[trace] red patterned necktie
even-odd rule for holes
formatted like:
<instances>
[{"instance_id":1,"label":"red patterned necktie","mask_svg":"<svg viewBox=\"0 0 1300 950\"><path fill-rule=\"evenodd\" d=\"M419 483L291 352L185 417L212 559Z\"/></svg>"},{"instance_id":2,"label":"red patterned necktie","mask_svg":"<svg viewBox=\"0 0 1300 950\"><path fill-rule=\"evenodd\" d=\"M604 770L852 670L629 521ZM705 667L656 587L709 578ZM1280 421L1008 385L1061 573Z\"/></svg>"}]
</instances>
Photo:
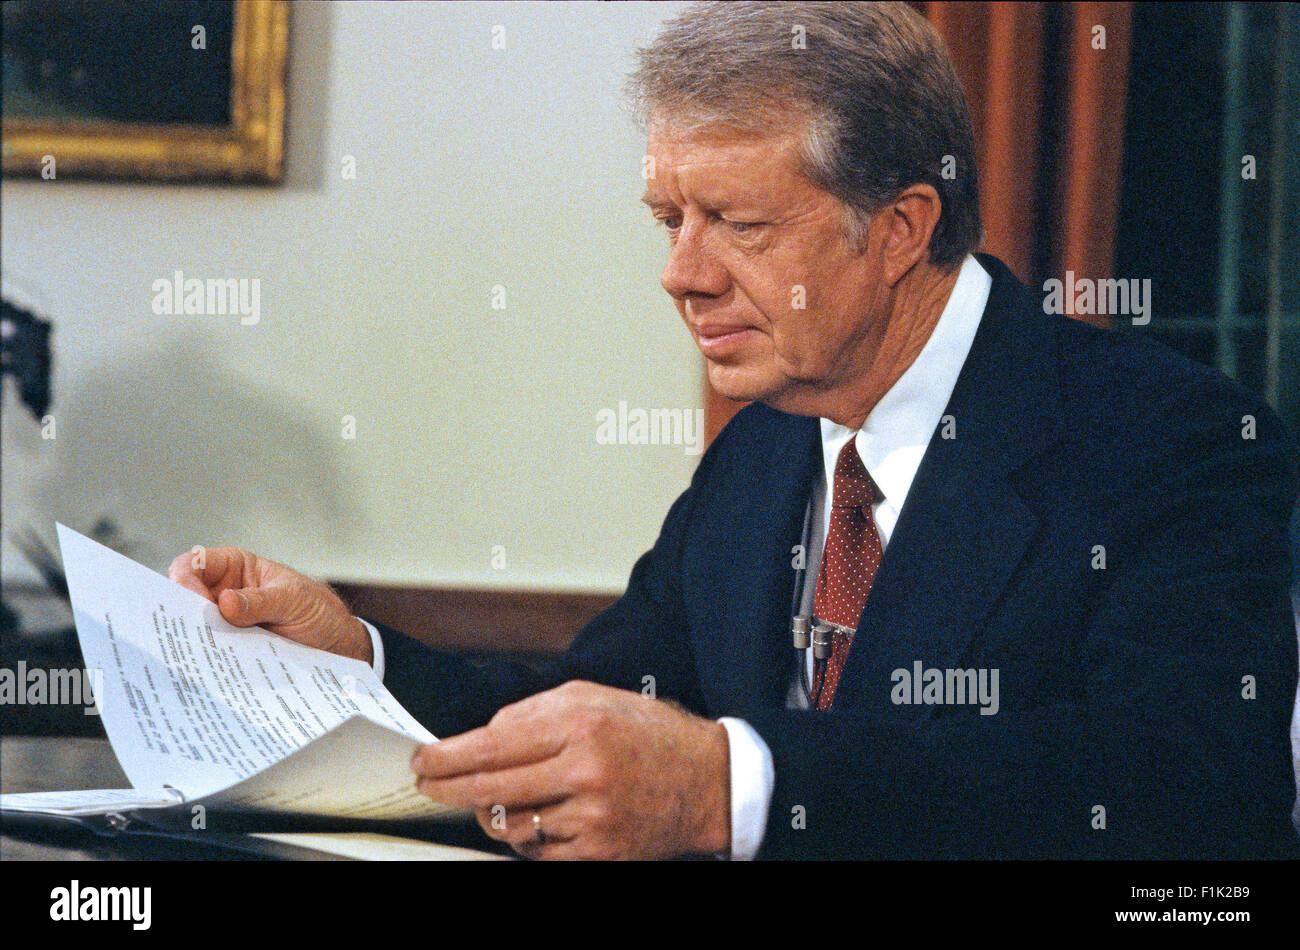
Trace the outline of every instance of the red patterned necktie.
<instances>
[{"instance_id":1,"label":"red patterned necktie","mask_svg":"<svg viewBox=\"0 0 1300 950\"><path fill-rule=\"evenodd\" d=\"M882 548L872 511L872 504L880 496L857 451L856 435L840 450L834 473L831 512L826 542L821 561L814 596L814 617L856 630L881 559ZM817 710L830 709L851 643L850 637L835 631L832 651L817 700Z\"/></svg>"}]
</instances>

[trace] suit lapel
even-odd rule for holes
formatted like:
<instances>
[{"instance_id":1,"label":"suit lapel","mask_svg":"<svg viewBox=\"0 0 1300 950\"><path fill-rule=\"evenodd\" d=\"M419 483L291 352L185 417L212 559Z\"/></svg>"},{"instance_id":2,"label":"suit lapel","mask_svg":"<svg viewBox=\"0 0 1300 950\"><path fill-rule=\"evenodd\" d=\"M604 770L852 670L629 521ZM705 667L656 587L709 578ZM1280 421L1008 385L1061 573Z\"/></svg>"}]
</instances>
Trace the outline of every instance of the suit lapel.
<instances>
[{"instance_id":1,"label":"suit lapel","mask_svg":"<svg viewBox=\"0 0 1300 950\"><path fill-rule=\"evenodd\" d=\"M896 714L928 716L932 706L893 706L889 700L894 669L960 667L965 649L1014 573L1038 526L1037 518L1012 485L1012 474L1059 438L1059 397L1052 331L1028 293L999 261L980 257L995 278L986 309L946 411L955 424L954 438L945 438L942 423L933 435L885 552L835 697L835 708L889 708Z\"/></svg>"},{"instance_id":2,"label":"suit lapel","mask_svg":"<svg viewBox=\"0 0 1300 950\"><path fill-rule=\"evenodd\" d=\"M696 646L699 668L719 671L704 680L712 709L721 714L736 715L783 704L793 669L793 654L788 631L795 572L792 566L792 547L799 544L805 509L821 460L819 420L760 410L771 414L765 424L772 429L754 442L759 452L742 456L744 470L724 475L722 481L728 488L721 501L710 506L717 516L708 520L706 532L696 540L706 553L704 565L691 581L700 585L699 595L686 598L696 609L691 624L697 631Z\"/></svg>"}]
</instances>

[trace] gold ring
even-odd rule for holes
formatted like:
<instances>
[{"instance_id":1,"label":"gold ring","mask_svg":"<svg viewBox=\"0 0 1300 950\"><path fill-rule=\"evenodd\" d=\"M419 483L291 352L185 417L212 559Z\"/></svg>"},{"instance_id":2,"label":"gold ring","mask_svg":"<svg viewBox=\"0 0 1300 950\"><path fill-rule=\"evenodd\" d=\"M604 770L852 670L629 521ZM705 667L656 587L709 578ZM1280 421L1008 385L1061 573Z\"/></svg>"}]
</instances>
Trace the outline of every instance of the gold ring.
<instances>
[{"instance_id":1,"label":"gold ring","mask_svg":"<svg viewBox=\"0 0 1300 950\"><path fill-rule=\"evenodd\" d=\"M541 826L541 819L539 813L533 811L532 820L536 843L545 843L546 839Z\"/></svg>"}]
</instances>

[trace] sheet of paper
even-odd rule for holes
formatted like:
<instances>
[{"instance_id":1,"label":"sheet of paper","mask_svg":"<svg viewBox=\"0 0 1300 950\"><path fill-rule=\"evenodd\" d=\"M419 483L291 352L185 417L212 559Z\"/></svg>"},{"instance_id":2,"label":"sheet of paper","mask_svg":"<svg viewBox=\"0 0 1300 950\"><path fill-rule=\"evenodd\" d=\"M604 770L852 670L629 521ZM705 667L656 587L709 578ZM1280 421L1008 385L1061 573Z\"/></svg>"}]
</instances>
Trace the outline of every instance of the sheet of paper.
<instances>
[{"instance_id":1,"label":"sheet of paper","mask_svg":"<svg viewBox=\"0 0 1300 950\"><path fill-rule=\"evenodd\" d=\"M105 790L89 790L0 794L0 811L9 812L56 814L68 816L84 816L126 811L138 808L154 808L175 805L180 801L180 793L170 794L165 788L154 792L135 789L109 789Z\"/></svg>"},{"instance_id":2,"label":"sheet of paper","mask_svg":"<svg viewBox=\"0 0 1300 950\"><path fill-rule=\"evenodd\" d=\"M510 857L472 849L376 833L255 833L253 837L314 851L323 852L355 860L374 861L510 861Z\"/></svg>"},{"instance_id":3,"label":"sheet of paper","mask_svg":"<svg viewBox=\"0 0 1300 950\"><path fill-rule=\"evenodd\" d=\"M438 804L416 791L409 761L418 744L415 739L397 733L357 715L252 777L190 803L218 812L299 813L339 818L396 820L415 819L461 814Z\"/></svg>"},{"instance_id":4,"label":"sheet of paper","mask_svg":"<svg viewBox=\"0 0 1300 950\"><path fill-rule=\"evenodd\" d=\"M422 743L435 740L387 691L367 664L300 645L258 628L238 628L224 621L214 603L60 524L58 532L76 625L87 669L102 671L102 696L96 697L104 726L123 770L137 789L177 786L191 799L222 789L263 770L356 714Z\"/></svg>"}]
</instances>

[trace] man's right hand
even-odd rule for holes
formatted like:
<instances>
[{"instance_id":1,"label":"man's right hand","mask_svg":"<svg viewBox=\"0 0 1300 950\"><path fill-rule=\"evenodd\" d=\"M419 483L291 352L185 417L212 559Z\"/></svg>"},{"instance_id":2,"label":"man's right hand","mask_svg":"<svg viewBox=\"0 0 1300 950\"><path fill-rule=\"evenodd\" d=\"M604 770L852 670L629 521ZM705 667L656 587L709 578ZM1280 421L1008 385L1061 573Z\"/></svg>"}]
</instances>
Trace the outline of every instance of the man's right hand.
<instances>
[{"instance_id":1,"label":"man's right hand","mask_svg":"<svg viewBox=\"0 0 1300 950\"><path fill-rule=\"evenodd\" d=\"M369 633L333 590L280 564L239 548L225 547L182 553L173 560L168 571L170 579L214 602L225 619L236 626L258 626L308 646L373 663L373 653Z\"/></svg>"}]
</instances>

